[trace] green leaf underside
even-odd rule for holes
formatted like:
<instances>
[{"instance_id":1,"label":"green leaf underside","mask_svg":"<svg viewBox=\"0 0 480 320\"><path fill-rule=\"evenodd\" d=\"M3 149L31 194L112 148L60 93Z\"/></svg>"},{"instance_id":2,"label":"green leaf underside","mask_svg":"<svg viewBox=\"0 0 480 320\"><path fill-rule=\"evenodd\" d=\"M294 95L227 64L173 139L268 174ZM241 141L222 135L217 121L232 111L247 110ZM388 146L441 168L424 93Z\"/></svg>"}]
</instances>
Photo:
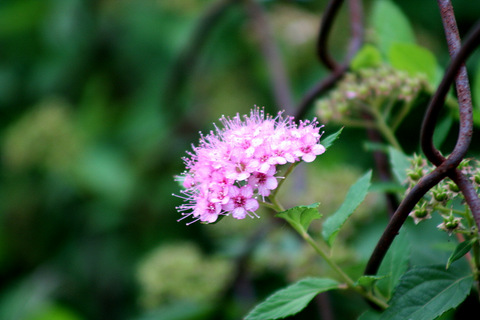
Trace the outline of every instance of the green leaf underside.
<instances>
[{"instance_id":1,"label":"green leaf underside","mask_svg":"<svg viewBox=\"0 0 480 320\"><path fill-rule=\"evenodd\" d=\"M371 183L370 183L372 172L368 171L365 175L358 179L356 183L351 186L344 201L338 210L333 214L327 218L323 225L322 235L326 242L331 246L336 237L336 236L340 229L348 218L365 198Z\"/></svg>"},{"instance_id":2,"label":"green leaf underside","mask_svg":"<svg viewBox=\"0 0 480 320\"><path fill-rule=\"evenodd\" d=\"M331 279L323 278L305 278L292 285L278 291L269 297L263 302L258 305L247 315L246 320L257 320L280 319L297 313L304 309L311 300L319 293L339 288L339 282Z\"/></svg>"},{"instance_id":3,"label":"green leaf underside","mask_svg":"<svg viewBox=\"0 0 480 320\"><path fill-rule=\"evenodd\" d=\"M378 275L385 275L386 277L377 281L377 286L383 295L388 298L392 297L393 290L397 284L400 278L407 270L409 265L410 249L410 244L405 231L403 230L396 238L391 246L382 262L378 271Z\"/></svg>"},{"instance_id":4,"label":"green leaf underside","mask_svg":"<svg viewBox=\"0 0 480 320\"><path fill-rule=\"evenodd\" d=\"M410 269L400 280L399 286L395 290L393 297L390 302L390 306L382 315L381 320L433 320L448 310L457 306L464 300L470 291L473 281L472 275L466 275L453 268L446 271L444 266L428 266L426 267L418 267Z\"/></svg>"},{"instance_id":5,"label":"green leaf underside","mask_svg":"<svg viewBox=\"0 0 480 320\"><path fill-rule=\"evenodd\" d=\"M399 70L403 70L414 76L420 74L425 74L432 85L435 84L437 69L437 62L435 56L428 50L418 45L410 43L392 43L389 52L388 57L390 62L393 67Z\"/></svg>"},{"instance_id":6,"label":"green leaf underside","mask_svg":"<svg viewBox=\"0 0 480 320\"><path fill-rule=\"evenodd\" d=\"M415 38L413 30L407 18L397 6L391 0L381 0L374 3L371 16L371 23L375 32L377 45L381 52L386 56L388 53L392 44L396 42L415 43Z\"/></svg>"},{"instance_id":7,"label":"green leaf underside","mask_svg":"<svg viewBox=\"0 0 480 320\"><path fill-rule=\"evenodd\" d=\"M327 149L338 139L343 130L343 127L336 132L327 136L326 138L321 141L321 144Z\"/></svg>"},{"instance_id":8,"label":"green leaf underside","mask_svg":"<svg viewBox=\"0 0 480 320\"><path fill-rule=\"evenodd\" d=\"M463 257L463 256L469 252L476 240L477 239L472 239L470 240L464 241L458 244L451 256L449 258L446 267L448 269L452 263Z\"/></svg>"},{"instance_id":9,"label":"green leaf underside","mask_svg":"<svg viewBox=\"0 0 480 320\"><path fill-rule=\"evenodd\" d=\"M321 214L318 211L319 202L308 206L297 206L284 211L277 214L276 217L282 218L288 221L298 232L302 233L307 231L309 226L313 220L321 218Z\"/></svg>"},{"instance_id":10,"label":"green leaf underside","mask_svg":"<svg viewBox=\"0 0 480 320\"><path fill-rule=\"evenodd\" d=\"M405 183L407 178L407 174L406 171L410 166L410 162L405 154L404 154L400 151L392 147L389 147L389 157L392 168L392 170L397 181L401 184Z\"/></svg>"}]
</instances>

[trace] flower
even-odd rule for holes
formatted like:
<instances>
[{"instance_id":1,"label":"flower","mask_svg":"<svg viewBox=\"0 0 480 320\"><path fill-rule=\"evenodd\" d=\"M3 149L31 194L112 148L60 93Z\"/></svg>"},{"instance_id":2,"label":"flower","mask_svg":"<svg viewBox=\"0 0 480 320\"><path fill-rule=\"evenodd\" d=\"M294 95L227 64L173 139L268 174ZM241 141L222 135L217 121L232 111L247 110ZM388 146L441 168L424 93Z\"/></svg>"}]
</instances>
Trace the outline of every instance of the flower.
<instances>
[{"instance_id":1,"label":"flower","mask_svg":"<svg viewBox=\"0 0 480 320\"><path fill-rule=\"evenodd\" d=\"M232 118L223 116L220 120L222 128L215 126L215 130L206 135L201 135L198 147L193 145L193 152L187 152L188 156L183 158L186 168L184 173L175 178L182 183L183 189L178 197L183 199L184 203L176 208L184 217L179 220L188 217L195 218L191 223L198 221L209 223L215 222L222 215L229 215L237 219L243 219L247 216L258 217L255 212L259 206L256 196L268 197L278 185L276 176L277 170L276 166L302 161L311 162L319 155L325 153L325 147L319 143L322 134L320 132L321 127L316 120L295 122L292 117L286 117L280 112L274 117L265 113L263 109L256 107L249 114L242 117L238 114Z\"/></svg>"}]
</instances>

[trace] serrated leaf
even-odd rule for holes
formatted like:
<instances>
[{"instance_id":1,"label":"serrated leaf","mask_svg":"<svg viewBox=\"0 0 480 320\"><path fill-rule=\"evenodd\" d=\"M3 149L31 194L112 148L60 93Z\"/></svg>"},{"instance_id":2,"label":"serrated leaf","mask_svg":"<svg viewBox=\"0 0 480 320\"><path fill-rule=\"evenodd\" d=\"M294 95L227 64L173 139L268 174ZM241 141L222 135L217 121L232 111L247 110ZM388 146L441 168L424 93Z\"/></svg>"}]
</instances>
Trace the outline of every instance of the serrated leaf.
<instances>
[{"instance_id":1,"label":"serrated leaf","mask_svg":"<svg viewBox=\"0 0 480 320\"><path fill-rule=\"evenodd\" d=\"M372 172L368 171L365 175L358 179L356 183L350 187L350 188L343 203L337 211L327 218L323 225L322 235L326 242L331 246L338 232L348 218L365 198L371 183L370 184Z\"/></svg>"},{"instance_id":2,"label":"serrated leaf","mask_svg":"<svg viewBox=\"0 0 480 320\"><path fill-rule=\"evenodd\" d=\"M405 183L407 176L406 170L410 167L410 161L409 161L407 156L400 151L392 147L389 147L389 157L393 173L397 181L401 184Z\"/></svg>"},{"instance_id":3,"label":"serrated leaf","mask_svg":"<svg viewBox=\"0 0 480 320\"><path fill-rule=\"evenodd\" d=\"M327 149L338 139L343 130L343 127L336 132L332 134L331 134L321 141L321 144Z\"/></svg>"},{"instance_id":4,"label":"serrated leaf","mask_svg":"<svg viewBox=\"0 0 480 320\"><path fill-rule=\"evenodd\" d=\"M276 217L282 218L286 220L300 233L306 232L309 226L313 220L321 218L321 214L317 210L319 203L315 203L308 206L297 206L276 214Z\"/></svg>"},{"instance_id":5,"label":"serrated leaf","mask_svg":"<svg viewBox=\"0 0 480 320\"><path fill-rule=\"evenodd\" d=\"M473 278L471 274L466 275L457 269L453 268L446 270L444 266L429 266L425 267L415 267L410 270L401 278L398 286L395 290L393 297L389 303L390 307L382 314L381 320L433 320L447 311L459 305L466 297L470 291L473 283Z\"/></svg>"},{"instance_id":6,"label":"serrated leaf","mask_svg":"<svg viewBox=\"0 0 480 320\"><path fill-rule=\"evenodd\" d=\"M380 66L382 63L382 57L380 52L377 48L370 44L366 44L361 48L352 60L351 64L351 68L353 71L357 71L363 68L372 68Z\"/></svg>"},{"instance_id":7,"label":"serrated leaf","mask_svg":"<svg viewBox=\"0 0 480 320\"><path fill-rule=\"evenodd\" d=\"M410 249L410 244L406 232L402 231L395 239L382 262L377 274L386 276L385 278L378 281L377 286L380 291L385 297L390 298L392 295L394 289L400 278L407 270L409 265Z\"/></svg>"},{"instance_id":8,"label":"serrated leaf","mask_svg":"<svg viewBox=\"0 0 480 320\"><path fill-rule=\"evenodd\" d=\"M432 85L435 85L437 70L437 62L435 56L427 49L412 43L392 43L388 55L388 59L393 67L399 70L403 70L414 76L420 74L425 74Z\"/></svg>"},{"instance_id":9,"label":"serrated leaf","mask_svg":"<svg viewBox=\"0 0 480 320\"><path fill-rule=\"evenodd\" d=\"M269 297L263 302L255 307L245 318L247 320L258 320L279 319L293 315L304 309L311 300L319 293L339 288L339 282L331 279L323 278L307 278L301 280L294 284L288 287L278 291Z\"/></svg>"},{"instance_id":10,"label":"serrated leaf","mask_svg":"<svg viewBox=\"0 0 480 320\"><path fill-rule=\"evenodd\" d=\"M407 18L397 6L391 0L379 0L374 3L371 16L372 18L371 23L375 32L377 45L381 52L386 56L388 53L392 44L396 42L415 43L415 38L413 30Z\"/></svg>"},{"instance_id":11,"label":"serrated leaf","mask_svg":"<svg viewBox=\"0 0 480 320\"><path fill-rule=\"evenodd\" d=\"M448 269L452 263L463 257L463 256L469 252L476 240L477 239L473 239L465 241L464 241L458 244L451 256L449 258L447 262L446 269Z\"/></svg>"}]
</instances>

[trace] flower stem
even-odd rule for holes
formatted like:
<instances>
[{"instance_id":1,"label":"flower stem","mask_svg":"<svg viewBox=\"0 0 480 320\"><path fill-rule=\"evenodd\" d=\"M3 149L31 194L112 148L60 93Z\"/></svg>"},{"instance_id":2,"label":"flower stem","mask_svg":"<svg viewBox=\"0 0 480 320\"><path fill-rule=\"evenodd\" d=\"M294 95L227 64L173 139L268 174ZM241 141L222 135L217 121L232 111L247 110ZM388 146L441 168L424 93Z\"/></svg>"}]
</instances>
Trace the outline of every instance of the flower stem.
<instances>
[{"instance_id":1,"label":"flower stem","mask_svg":"<svg viewBox=\"0 0 480 320\"><path fill-rule=\"evenodd\" d=\"M381 114L374 108L372 108L372 112L375 118L376 127L378 130L389 143L398 150L402 151L402 148L400 144L396 138L393 132L390 128L385 121L385 120Z\"/></svg>"},{"instance_id":2,"label":"flower stem","mask_svg":"<svg viewBox=\"0 0 480 320\"><path fill-rule=\"evenodd\" d=\"M370 292L366 291L363 287L356 285L354 281L332 260L329 256L317 243L306 231L301 233L302 238L312 246L313 248L327 263L339 276L346 284L347 286L378 306L382 309L386 309L389 305L387 303L375 296Z\"/></svg>"},{"instance_id":3,"label":"flower stem","mask_svg":"<svg viewBox=\"0 0 480 320\"><path fill-rule=\"evenodd\" d=\"M354 281L331 259L327 251L326 245L324 245L322 249L321 243L318 243L309 235L307 231L301 228L297 228L291 221L287 220L294 230L296 230L304 240L312 246L312 247L326 262L338 275L341 279L347 286L349 288L355 291L382 309L386 309L388 305L385 301L377 297L370 292L366 291L362 286L356 285ZM284 211L284 208L274 195L269 196L270 203L261 202L261 204L272 209L278 213Z\"/></svg>"},{"instance_id":4,"label":"flower stem","mask_svg":"<svg viewBox=\"0 0 480 320\"><path fill-rule=\"evenodd\" d=\"M273 203L273 200L271 199L275 199L275 197L278 191L286 179L289 175L300 162L295 162L297 163L292 163L288 168L285 173L283 179L281 179L277 186L277 188L272 191L269 197ZM280 210L283 211L284 209ZM281 208L281 205L280 206Z\"/></svg>"}]
</instances>

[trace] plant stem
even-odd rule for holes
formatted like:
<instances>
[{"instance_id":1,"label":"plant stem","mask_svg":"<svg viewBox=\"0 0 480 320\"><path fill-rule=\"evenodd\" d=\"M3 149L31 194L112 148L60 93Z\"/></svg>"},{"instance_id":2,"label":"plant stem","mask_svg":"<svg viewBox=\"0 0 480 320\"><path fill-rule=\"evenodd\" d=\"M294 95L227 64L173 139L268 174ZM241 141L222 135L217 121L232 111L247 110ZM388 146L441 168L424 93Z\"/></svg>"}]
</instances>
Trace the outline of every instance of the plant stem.
<instances>
[{"instance_id":1,"label":"plant stem","mask_svg":"<svg viewBox=\"0 0 480 320\"><path fill-rule=\"evenodd\" d=\"M311 245L312 247L327 263L338 275L347 286L349 288L355 291L382 309L385 309L389 306L386 302L372 294L371 292L366 291L363 287L356 285L354 281L333 261L327 253L327 249L322 247L309 235L307 231L296 227L288 220L293 229L297 231L305 241ZM276 211L277 213L285 210L284 208L274 195L269 196L270 203L260 202L263 205Z\"/></svg>"},{"instance_id":2,"label":"plant stem","mask_svg":"<svg viewBox=\"0 0 480 320\"><path fill-rule=\"evenodd\" d=\"M386 123L382 115L375 108L371 108L371 110L373 114L375 119L376 127L378 130L389 143L398 150L402 151L402 148L395 136L393 132L390 128Z\"/></svg>"},{"instance_id":3,"label":"plant stem","mask_svg":"<svg viewBox=\"0 0 480 320\"><path fill-rule=\"evenodd\" d=\"M284 176L282 180L278 183L277 188L272 191L270 197L269 195L269 200L270 198L272 202L274 201L271 199L275 199L275 197L278 191L288 176L293 170L300 162L296 162L291 164L286 171ZM283 211L284 209L280 210ZM281 205L280 206L281 208Z\"/></svg>"},{"instance_id":4,"label":"plant stem","mask_svg":"<svg viewBox=\"0 0 480 320\"><path fill-rule=\"evenodd\" d=\"M375 296L370 292L368 292L360 286L356 285L352 279L333 261L330 258L327 254L306 231L301 233L302 238L311 245L314 249L327 263L339 276L347 285L351 289L355 291L364 297L378 306L382 309L386 309L389 305L387 303Z\"/></svg>"}]
</instances>

